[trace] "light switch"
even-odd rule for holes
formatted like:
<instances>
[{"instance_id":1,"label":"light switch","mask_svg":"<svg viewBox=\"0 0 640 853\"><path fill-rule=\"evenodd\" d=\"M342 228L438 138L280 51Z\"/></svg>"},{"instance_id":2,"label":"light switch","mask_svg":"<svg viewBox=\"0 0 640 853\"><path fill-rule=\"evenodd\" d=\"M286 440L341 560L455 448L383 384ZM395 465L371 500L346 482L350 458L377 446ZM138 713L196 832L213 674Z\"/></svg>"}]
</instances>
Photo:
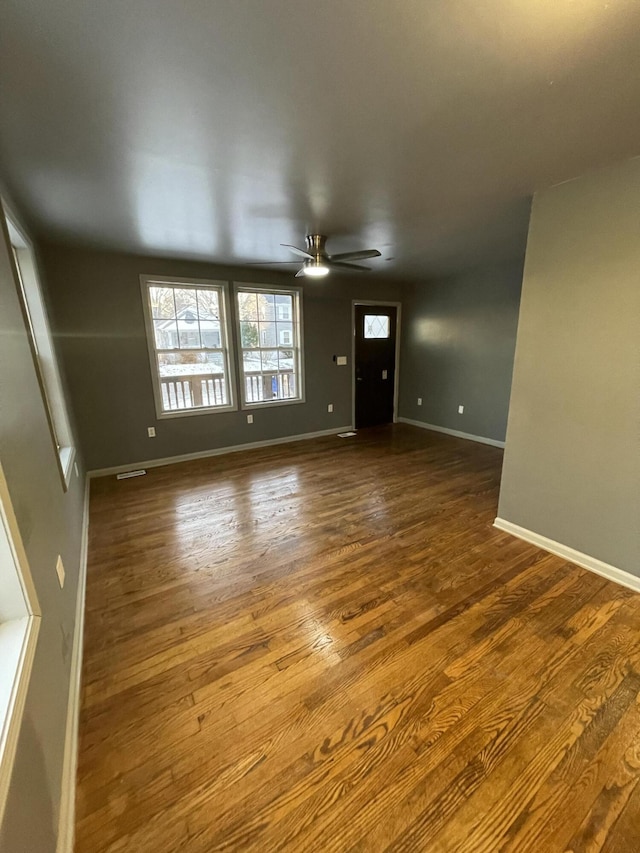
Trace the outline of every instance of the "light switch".
<instances>
[{"instance_id":1,"label":"light switch","mask_svg":"<svg viewBox=\"0 0 640 853\"><path fill-rule=\"evenodd\" d=\"M343 366L347 365L347 356L337 356L336 363L339 366Z\"/></svg>"}]
</instances>

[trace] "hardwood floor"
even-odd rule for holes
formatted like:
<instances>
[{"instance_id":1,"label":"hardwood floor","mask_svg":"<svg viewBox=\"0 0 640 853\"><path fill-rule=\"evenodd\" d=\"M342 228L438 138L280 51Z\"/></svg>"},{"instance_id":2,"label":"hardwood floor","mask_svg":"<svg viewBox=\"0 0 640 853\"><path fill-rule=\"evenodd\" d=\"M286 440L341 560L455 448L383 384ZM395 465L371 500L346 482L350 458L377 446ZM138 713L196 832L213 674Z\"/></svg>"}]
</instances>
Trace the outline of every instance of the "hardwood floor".
<instances>
[{"instance_id":1,"label":"hardwood floor","mask_svg":"<svg viewBox=\"0 0 640 853\"><path fill-rule=\"evenodd\" d=\"M640 843L640 596L493 529L501 463L501 450L400 425L362 432L350 440L331 437L149 470L145 478L121 481L106 477L92 482L90 538L77 819L77 853L212 853L216 851L400 851L638 853Z\"/></svg>"}]
</instances>

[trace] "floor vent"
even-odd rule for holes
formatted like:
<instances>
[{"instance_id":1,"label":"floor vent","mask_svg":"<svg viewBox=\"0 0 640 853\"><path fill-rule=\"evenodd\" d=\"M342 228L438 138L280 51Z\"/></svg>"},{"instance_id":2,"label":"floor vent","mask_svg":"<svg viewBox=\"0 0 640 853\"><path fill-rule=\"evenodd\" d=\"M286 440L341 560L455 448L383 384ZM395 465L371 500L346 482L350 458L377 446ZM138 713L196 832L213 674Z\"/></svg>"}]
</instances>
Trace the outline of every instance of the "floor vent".
<instances>
[{"instance_id":1,"label":"floor vent","mask_svg":"<svg viewBox=\"0 0 640 853\"><path fill-rule=\"evenodd\" d=\"M142 469L130 471L117 474L116 477L119 480L131 478L146 475L146 470Z\"/></svg>"},{"instance_id":2,"label":"floor vent","mask_svg":"<svg viewBox=\"0 0 640 853\"><path fill-rule=\"evenodd\" d=\"M348 432L340 433L339 432L338 437L344 438L354 436L357 434L355 431L346 431Z\"/></svg>"}]
</instances>

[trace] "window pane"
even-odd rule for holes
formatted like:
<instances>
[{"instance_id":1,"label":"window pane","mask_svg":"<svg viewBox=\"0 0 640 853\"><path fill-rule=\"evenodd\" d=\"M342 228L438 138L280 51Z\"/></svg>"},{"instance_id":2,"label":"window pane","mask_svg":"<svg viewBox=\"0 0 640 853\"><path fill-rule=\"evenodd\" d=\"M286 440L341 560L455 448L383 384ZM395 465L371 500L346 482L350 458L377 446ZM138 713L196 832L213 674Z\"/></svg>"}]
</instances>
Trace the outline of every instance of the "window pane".
<instances>
[{"instance_id":1,"label":"window pane","mask_svg":"<svg viewBox=\"0 0 640 853\"><path fill-rule=\"evenodd\" d=\"M273 347L277 345L276 330L276 324L272 322L260 322L260 347Z\"/></svg>"},{"instance_id":2,"label":"window pane","mask_svg":"<svg viewBox=\"0 0 640 853\"><path fill-rule=\"evenodd\" d=\"M292 372L294 369L294 361L293 352L290 350L279 350L279 370L282 371Z\"/></svg>"},{"instance_id":3,"label":"window pane","mask_svg":"<svg viewBox=\"0 0 640 853\"><path fill-rule=\"evenodd\" d=\"M191 316L197 318L198 311L196 291L190 288L175 288L174 291L176 314L177 318L181 318L187 313Z\"/></svg>"},{"instance_id":4,"label":"window pane","mask_svg":"<svg viewBox=\"0 0 640 853\"><path fill-rule=\"evenodd\" d=\"M261 363L263 372L278 372L278 351L267 350L261 352Z\"/></svg>"},{"instance_id":5,"label":"window pane","mask_svg":"<svg viewBox=\"0 0 640 853\"><path fill-rule=\"evenodd\" d=\"M259 346L259 332L257 323L241 322L241 346L244 348L254 348Z\"/></svg>"},{"instance_id":6,"label":"window pane","mask_svg":"<svg viewBox=\"0 0 640 853\"><path fill-rule=\"evenodd\" d=\"M274 294L262 293L257 294L258 302L258 315L259 319L264 321L275 320L275 298Z\"/></svg>"},{"instance_id":7,"label":"window pane","mask_svg":"<svg viewBox=\"0 0 640 853\"><path fill-rule=\"evenodd\" d=\"M215 348L221 348L221 330L219 321L215 320L200 319L200 328L202 343L202 347Z\"/></svg>"},{"instance_id":8,"label":"window pane","mask_svg":"<svg viewBox=\"0 0 640 853\"><path fill-rule=\"evenodd\" d=\"M178 337L177 324L175 320L154 320L155 338L157 349L173 349L178 347Z\"/></svg>"},{"instance_id":9,"label":"window pane","mask_svg":"<svg viewBox=\"0 0 640 853\"><path fill-rule=\"evenodd\" d=\"M261 364L260 353L248 351L243 353L243 371L246 373L258 373L261 369Z\"/></svg>"},{"instance_id":10,"label":"window pane","mask_svg":"<svg viewBox=\"0 0 640 853\"><path fill-rule=\"evenodd\" d=\"M220 309L218 292L214 290L197 290L197 296L199 315L201 319L209 320L213 319L220 320Z\"/></svg>"},{"instance_id":11,"label":"window pane","mask_svg":"<svg viewBox=\"0 0 640 853\"><path fill-rule=\"evenodd\" d=\"M291 296L278 294L275 298L276 300L276 319L284 321L288 321L293 319L293 300Z\"/></svg>"},{"instance_id":12,"label":"window pane","mask_svg":"<svg viewBox=\"0 0 640 853\"><path fill-rule=\"evenodd\" d=\"M166 287L149 287L149 295L152 313L152 317L157 318L171 318L175 317L175 310L173 294L173 289Z\"/></svg>"},{"instance_id":13,"label":"window pane","mask_svg":"<svg viewBox=\"0 0 640 853\"><path fill-rule=\"evenodd\" d=\"M285 323L279 322L277 325L277 340L279 346L294 346L293 325L290 323Z\"/></svg>"},{"instance_id":14,"label":"window pane","mask_svg":"<svg viewBox=\"0 0 640 853\"><path fill-rule=\"evenodd\" d=\"M179 335L180 348L185 349L201 349L200 333L197 321L184 321L179 319L177 322Z\"/></svg>"},{"instance_id":15,"label":"window pane","mask_svg":"<svg viewBox=\"0 0 640 853\"><path fill-rule=\"evenodd\" d=\"M364 316L364 338L389 338L389 317L386 315L367 315Z\"/></svg>"},{"instance_id":16,"label":"window pane","mask_svg":"<svg viewBox=\"0 0 640 853\"><path fill-rule=\"evenodd\" d=\"M162 353L158 354L159 373L161 377L219 373L224 374L224 353L214 353L178 351L174 353Z\"/></svg>"},{"instance_id":17,"label":"window pane","mask_svg":"<svg viewBox=\"0 0 640 853\"><path fill-rule=\"evenodd\" d=\"M258 319L257 293L240 292L238 295L238 303L239 319L242 321L257 321Z\"/></svg>"}]
</instances>

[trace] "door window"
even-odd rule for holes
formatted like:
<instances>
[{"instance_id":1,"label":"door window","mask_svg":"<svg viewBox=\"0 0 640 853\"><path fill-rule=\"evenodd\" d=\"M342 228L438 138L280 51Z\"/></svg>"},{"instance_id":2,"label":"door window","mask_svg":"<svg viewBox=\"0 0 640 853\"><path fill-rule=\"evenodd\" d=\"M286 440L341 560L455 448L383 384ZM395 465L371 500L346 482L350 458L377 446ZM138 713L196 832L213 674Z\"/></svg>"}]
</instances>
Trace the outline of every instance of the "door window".
<instances>
[{"instance_id":1,"label":"door window","mask_svg":"<svg viewBox=\"0 0 640 853\"><path fill-rule=\"evenodd\" d=\"M390 332L389 315L382 315L364 314L364 339L370 339L374 338L383 339L389 338Z\"/></svg>"}]
</instances>

